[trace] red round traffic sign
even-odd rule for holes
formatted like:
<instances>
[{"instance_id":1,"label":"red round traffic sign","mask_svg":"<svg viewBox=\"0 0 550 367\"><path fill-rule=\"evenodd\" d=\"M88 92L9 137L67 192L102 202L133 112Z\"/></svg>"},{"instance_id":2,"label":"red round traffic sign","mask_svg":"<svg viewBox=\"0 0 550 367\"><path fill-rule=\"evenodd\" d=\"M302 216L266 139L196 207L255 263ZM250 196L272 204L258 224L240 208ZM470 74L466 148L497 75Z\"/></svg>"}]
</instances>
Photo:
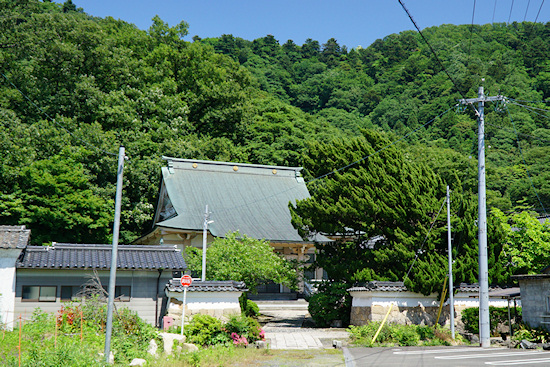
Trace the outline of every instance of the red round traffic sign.
<instances>
[{"instance_id":1,"label":"red round traffic sign","mask_svg":"<svg viewBox=\"0 0 550 367\"><path fill-rule=\"evenodd\" d=\"M185 287L187 287L191 285L192 281L192 277L188 275L183 275L180 280L181 285Z\"/></svg>"}]
</instances>

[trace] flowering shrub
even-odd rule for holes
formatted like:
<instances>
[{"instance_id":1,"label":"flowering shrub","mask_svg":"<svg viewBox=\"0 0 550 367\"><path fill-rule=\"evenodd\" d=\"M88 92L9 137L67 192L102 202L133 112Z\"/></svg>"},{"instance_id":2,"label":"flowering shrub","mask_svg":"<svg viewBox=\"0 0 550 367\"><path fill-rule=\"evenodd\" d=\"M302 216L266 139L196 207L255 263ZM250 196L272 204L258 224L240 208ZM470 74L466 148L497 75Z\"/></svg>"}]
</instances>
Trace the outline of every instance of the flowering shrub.
<instances>
[{"instance_id":1,"label":"flowering shrub","mask_svg":"<svg viewBox=\"0 0 550 367\"><path fill-rule=\"evenodd\" d=\"M255 319L241 315L234 315L230 317L227 323L223 324L217 319L211 316L196 314L193 318L189 325L185 326L185 334L191 342L203 345L210 345L231 343L236 346L242 346L246 347L249 344L259 340L265 340L265 333L261 328L259 324Z\"/></svg>"},{"instance_id":2,"label":"flowering shrub","mask_svg":"<svg viewBox=\"0 0 550 367\"><path fill-rule=\"evenodd\" d=\"M56 323L58 328L68 332L72 332L81 327L80 323L81 317L81 309L79 305L63 305L59 311L56 317Z\"/></svg>"},{"instance_id":3,"label":"flowering shrub","mask_svg":"<svg viewBox=\"0 0 550 367\"><path fill-rule=\"evenodd\" d=\"M250 343L260 340L265 340L265 332L261 328L257 320L243 315L235 315L230 317L228 321L224 327L226 331L231 337L234 341L232 334L236 334L246 338L246 340Z\"/></svg>"},{"instance_id":4,"label":"flowering shrub","mask_svg":"<svg viewBox=\"0 0 550 367\"><path fill-rule=\"evenodd\" d=\"M233 332L230 336L233 341L234 345L238 346L242 346L246 347L248 345L248 341L246 337L243 335L244 336L239 336L237 333Z\"/></svg>"}]
</instances>

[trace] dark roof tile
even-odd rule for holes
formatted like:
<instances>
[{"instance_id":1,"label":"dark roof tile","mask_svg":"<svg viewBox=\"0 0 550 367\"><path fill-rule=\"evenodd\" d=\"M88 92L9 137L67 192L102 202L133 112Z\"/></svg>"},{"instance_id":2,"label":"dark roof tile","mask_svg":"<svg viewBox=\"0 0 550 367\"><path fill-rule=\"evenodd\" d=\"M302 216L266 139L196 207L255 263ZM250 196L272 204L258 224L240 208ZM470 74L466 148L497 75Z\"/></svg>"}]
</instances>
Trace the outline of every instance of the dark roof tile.
<instances>
[{"instance_id":1,"label":"dark roof tile","mask_svg":"<svg viewBox=\"0 0 550 367\"><path fill-rule=\"evenodd\" d=\"M31 231L24 226L20 226L0 225L0 248L15 249L22 249L26 247L29 241Z\"/></svg>"},{"instance_id":2,"label":"dark roof tile","mask_svg":"<svg viewBox=\"0 0 550 367\"><path fill-rule=\"evenodd\" d=\"M80 244L55 244L51 246L29 246L24 250L24 254L17 264L17 268L38 269L110 269L112 249L110 245ZM152 270L163 269L180 271L186 268L181 252L173 247L169 246L142 246L120 245L117 252L117 269L124 270Z\"/></svg>"},{"instance_id":3,"label":"dark roof tile","mask_svg":"<svg viewBox=\"0 0 550 367\"><path fill-rule=\"evenodd\" d=\"M230 281L206 281L194 280L190 286L188 287L188 291L193 292L244 292L248 291L244 282ZM180 278L172 278L166 287L169 291L178 292L183 292L183 287L180 283Z\"/></svg>"},{"instance_id":4,"label":"dark roof tile","mask_svg":"<svg viewBox=\"0 0 550 367\"><path fill-rule=\"evenodd\" d=\"M397 291L399 292L407 290L403 282L401 282L377 281L371 281L362 286L356 286L348 289L349 292L354 291L362 291L366 292L373 291L384 291L386 292Z\"/></svg>"}]
</instances>

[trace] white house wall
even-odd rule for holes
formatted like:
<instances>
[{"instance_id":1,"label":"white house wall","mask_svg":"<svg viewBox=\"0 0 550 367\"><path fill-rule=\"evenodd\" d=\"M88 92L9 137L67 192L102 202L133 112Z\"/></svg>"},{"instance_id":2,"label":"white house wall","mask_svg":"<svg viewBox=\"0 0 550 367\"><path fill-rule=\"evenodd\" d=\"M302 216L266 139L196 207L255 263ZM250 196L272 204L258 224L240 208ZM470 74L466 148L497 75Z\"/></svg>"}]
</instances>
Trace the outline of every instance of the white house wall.
<instances>
[{"instance_id":1,"label":"white house wall","mask_svg":"<svg viewBox=\"0 0 550 367\"><path fill-rule=\"evenodd\" d=\"M16 272L15 263L21 252L21 249L0 249L0 323L9 329L13 328L14 315Z\"/></svg>"}]
</instances>

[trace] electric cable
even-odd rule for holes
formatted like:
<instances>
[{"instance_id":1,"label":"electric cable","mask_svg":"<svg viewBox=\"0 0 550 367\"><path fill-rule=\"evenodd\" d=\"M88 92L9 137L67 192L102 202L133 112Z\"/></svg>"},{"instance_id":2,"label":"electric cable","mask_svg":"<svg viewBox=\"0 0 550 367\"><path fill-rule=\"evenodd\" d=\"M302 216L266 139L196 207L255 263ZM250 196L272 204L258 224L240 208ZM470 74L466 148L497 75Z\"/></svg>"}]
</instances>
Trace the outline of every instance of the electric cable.
<instances>
[{"instance_id":1,"label":"electric cable","mask_svg":"<svg viewBox=\"0 0 550 367\"><path fill-rule=\"evenodd\" d=\"M80 141L80 142L98 152L99 152L114 156L118 156L118 154L113 153L100 148L88 142L77 136L66 128L61 124L54 119L46 112L33 101L22 91L12 82L11 82L5 74L0 72L0 73L8 83L20 93L25 99L45 116L52 122L62 129L74 138Z\"/></svg>"},{"instance_id":2,"label":"electric cable","mask_svg":"<svg viewBox=\"0 0 550 367\"><path fill-rule=\"evenodd\" d=\"M388 149L392 146L405 139L416 132L432 123L437 119L443 116L453 109L459 105L456 105L451 107L442 113L427 122L421 126L411 131L400 138L391 142L387 145L370 154L347 165L327 173L314 178L310 180L305 182L307 185L311 183L325 178L338 172L340 172L369 158L378 154ZM238 205L229 207L224 207L214 210L218 212L226 211L248 206L255 203L271 198L295 189L296 188L290 188L285 190L277 192L265 197Z\"/></svg>"},{"instance_id":3,"label":"electric cable","mask_svg":"<svg viewBox=\"0 0 550 367\"><path fill-rule=\"evenodd\" d=\"M544 1L546 0L542 0L541 4L538 11L537 15L535 19L534 24L536 24L539 17L541 11L544 4ZM533 26L534 28L534 25Z\"/></svg>"},{"instance_id":4,"label":"electric cable","mask_svg":"<svg viewBox=\"0 0 550 367\"><path fill-rule=\"evenodd\" d=\"M511 23L510 22L511 17L514 4L514 0L512 0L510 10L507 24Z\"/></svg>"},{"instance_id":5,"label":"electric cable","mask_svg":"<svg viewBox=\"0 0 550 367\"><path fill-rule=\"evenodd\" d=\"M492 19L492 23L494 26L494 21L496 10L497 4L497 0L495 0L494 3L493 14Z\"/></svg>"},{"instance_id":6,"label":"electric cable","mask_svg":"<svg viewBox=\"0 0 550 367\"><path fill-rule=\"evenodd\" d=\"M534 103L538 104L543 103L550 103L550 99L549 99L545 101L538 101L524 100L520 100L512 98L509 98L510 101L512 101L526 103Z\"/></svg>"},{"instance_id":7,"label":"electric cable","mask_svg":"<svg viewBox=\"0 0 550 367\"><path fill-rule=\"evenodd\" d=\"M524 105L512 102L511 103L513 104L528 110L529 111L534 114L548 119L550 118L549 116L535 111L537 108L531 107ZM539 110L547 112L550 112L550 111L542 109L538 109Z\"/></svg>"},{"instance_id":8,"label":"electric cable","mask_svg":"<svg viewBox=\"0 0 550 367\"><path fill-rule=\"evenodd\" d=\"M525 22L529 8L530 4L530 0L528 0L528 2L525 13L524 17L523 22Z\"/></svg>"},{"instance_id":9,"label":"electric cable","mask_svg":"<svg viewBox=\"0 0 550 367\"><path fill-rule=\"evenodd\" d=\"M323 178L346 169L363 161L389 148L399 142L403 140L412 134L425 127L437 119L443 116L458 105L455 105L426 123L419 127L406 134L399 139L394 141L382 148L376 151L369 155L355 161L351 163L336 170L332 171L310 180L305 183L307 184Z\"/></svg>"},{"instance_id":10,"label":"electric cable","mask_svg":"<svg viewBox=\"0 0 550 367\"><path fill-rule=\"evenodd\" d=\"M434 56L436 60L439 65L450 80L460 95L465 99L466 99L464 94L458 86L454 79L450 75L449 73L440 60L437 54L420 29L413 18L411 14L404 4L402 0L398 0L404 10L424 41L428 46L430 50Z\"/></svg>"},{"instance_id":11,"label":"electric cable","mask_svg":"<svg viewBox=\"0 0 550 367\"><path fill-rule=\"evenodd\" d=\"M546 112L550 112L550 110L541 108L533 107L518 103L512 100L511 101L512 105L513 104L529 110L532 112L544 117L549 118L550 118L549 116L542 114L536 113L535 110Z\"/></svg>"},{"instance_id":12,"label":"electric cable","mask_svg":"<svg viewBox=\"0 0 550 367\"><path fill-rule=\"evenodd\" d=\"M484 123L487 125L492 126L496 128L510 132L515 133L522 136L538 140L543 142L550 143L550 140L548 140L535 136L519 132L517 132L511 129L505 127L501 125L492 124L487 122Z\"/></svg>"},{"instance_id":13,"label":"electric cable","mask_svg":"<svg viewBox=\"0 0 550 367\"><path fill-rule=\"evenodd\" d=\"M409 276L410 272L411 272L414 265L419 256L422 252L422 250L428 238L428 237L436 222L446 202L446 196L441 206L431 225L429 230L424 239L419 250L417 251L414 259L408 271L403 279L403 283Z\"/></svg>"},{"instance_id":14,"label":"electric cable","mask_svg":"<svg viewBox=\"0 0 550 367\"><path fill-rule=\"evenodd\" d=\"M476 6L476 0L474 0L473 4L472 21L471 19L470 34L469 40L468 55L468 65L470 61L471 52L472 38L474 23L475 12Z\"/></svg>"}]
</instances>

